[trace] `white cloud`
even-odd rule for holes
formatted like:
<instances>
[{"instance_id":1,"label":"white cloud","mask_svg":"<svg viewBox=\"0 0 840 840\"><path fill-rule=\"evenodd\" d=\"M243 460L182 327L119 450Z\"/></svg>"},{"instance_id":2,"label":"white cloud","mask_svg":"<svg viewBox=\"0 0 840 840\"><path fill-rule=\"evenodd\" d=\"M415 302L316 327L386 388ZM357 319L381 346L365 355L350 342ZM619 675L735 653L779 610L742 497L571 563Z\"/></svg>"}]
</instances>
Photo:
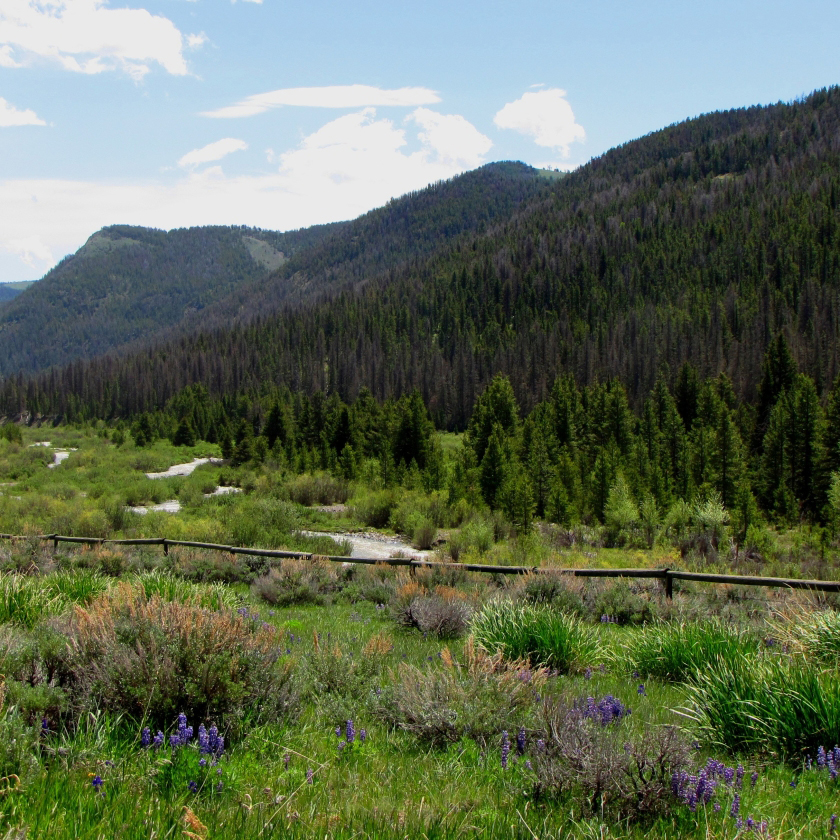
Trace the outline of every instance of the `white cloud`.
<instances>
[{"instance_id":1,"label":"white cloud","mask_svg":"<svg viewBox=\"0 0 840 840\"><path fill-rule=\"evenodd\" d=\"M170 184L135 184L48 180L0 180L0 250L17 257L15 275L4 279L34 279L52 266L58 258L78 248L91 233L106 225L121 223L167 228L207 224L243 224L282 230L352 218L397 196L449 177L481 163L492 142L460 116L439 114L420 107L400 127L369 108L331 120L292 149L278 155L278 170L261 176L226 176L218 165L180 177ZM420 143L414 152L407 149L412 138Z\"/></svg>"},{"instance_id":2,"label":"white cloud","mask_svg":"<svg viewBox=\"0 0 840 840\"><path fill-rule=\"evenodd\" d=\"M423 129L418 135L421 142L436 152L439 160L443 164L462 169L476 168L492 146L492 141L481 133L461 115L444 115L421 107L412 112L408 119L414 121Z\"/></svg>"},{"instance_id":3,"label":"white cloud","mask_svg":"<svg viewBox=\"0 0 840 840\"><path fill-rule=\"evenodd\" d=\"M45 121L39 118L35 112L30 109L22 110L18 109L2 97L0 97L0 127L33 125L42 126L46 125Z\"/></svg>"},{"instance_id":4,"label":"white cloud","mask_svg":"<svg viewBox=\"0 0 840 840\"><path fill-rule=\"evenodd\" d=\"M182 167L190 167L213 161L219 160L232 152L245 150L249 147L245 141L233 138L224 138L189 152L178 160L178 165Z\"/></svg>"},{"instance_id":5,"label":"white cloud","mask_svg":"<svg viewBox=\"0 0 840 840\"><path fill-rule=\"evenodd\" d=\"M120 69L139 81L149 71L151 62L157 63L174 76L187 74L187 65L183 56L184 38L172 22L164 17L153 15L144 9L106 8L106 0L4 0L0 6L0 66L19 66L35 57L57 61L67 70L90 74Z\"/></svg>"},{"instance_id":6,"label":"white cloud","mask_svg":"<svg viewBox=\"0 0 840 840\"><path fill-rule=\"evenodd\" d=\"M208 38L204 33L199 33L197 34L190 34L186 36L187 47L191 49L197 49L207 42Z\"/></svg>"},{"instance_id":7,"label":"white cloud","mask_svg":"<svg viewBox=\"0 0 840 840\"><path fill-rule=\"evenodd\" d=\"M254 116L276 107L293 106L336 108L355 108L377 106L415 106L439 103L440 99L436 92L423 87L408 87L396 89L384 89L363 85L335 85L322 87L287 88L249 96L232 105L201 113L205 116L217 118L233 118Z\"/></svg>"},{"instance_id":8,"label":"white cloud","mask_svg":"<svg viewBox=\"0 0 840 840\"><path fill-rule=\"evenodd\" d=\"M571 143L583 141L585 137L585 130L576 121L571 106L565 98L566 93L563 89L552 88L524 94L521 98L505 105L494 117L494 122L499 128L515 130L522 134L532 137L537 145L554 149L563 157L569 157Z\"/></svg>"}]
</instances>

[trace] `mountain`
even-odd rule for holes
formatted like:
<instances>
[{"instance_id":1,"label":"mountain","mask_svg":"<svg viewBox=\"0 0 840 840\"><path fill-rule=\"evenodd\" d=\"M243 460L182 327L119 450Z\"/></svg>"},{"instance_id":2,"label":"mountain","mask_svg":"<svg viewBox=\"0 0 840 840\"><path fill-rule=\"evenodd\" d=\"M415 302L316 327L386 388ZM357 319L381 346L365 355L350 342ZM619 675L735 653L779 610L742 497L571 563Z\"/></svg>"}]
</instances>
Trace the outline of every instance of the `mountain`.
<instances>
[{"instance_id":1,"label":"mountain","mask_svg":"<svg viewBox=\"0 0 840 840\"><path fill-rule=\"evenodd\" d=\"M15 283L4 283L0 284L0 304L13 300L16 297L26 288L33 284L29 282L17 282Z\"/></svg>"},{"instance_id":2,"label":"mountain","mask_svg":"<svg viewBox=\"0 0 840 840\"><path fill-rule=\"evenodd\" d=\"M117 225L96 232L76 254L67 258L11 305L0 309L0 374L27 373L129 347L139 348L176 332L182 334L264 316L282 306L300 306L349 286L362 284L371 276L432 253L462 235L479 231L498 217L507 217L520 203L544 191L547 181L539 172L519 163L493 164L392 201L352 222L317 226L288 233L233 227L203 227L165 231Z\"/></svg>"},{"instance_id":3,"label":"mountain","mask_svg":"<svg viewBox=\"0 0 840 840\"><path fill-rule=\"evenodd\" d=\"M778 333L784 333L796 364L822 387L840 373L840 89L831 87L796 102L707 114L666 128L612 150L558 181L532 176L520 200L501 199L498 212L484 220L463 217L476 203L458 200L456 182L421 197L429 206L427 229L409 213L397 202L336 231L313 248L299 252L260 285L243 286L208 308L214 314L203 329L187 331L141 353L110 356L28 380L16 378L3 384L2 408L12 412L24 405L46 413L128 414L157 407L188 384L201 381L216 395L259 391L273 385L308 391L332 391L351 399L365 385L380 399L419 389L440 425L464 427L477 395L497 371L508 374L525 409L544 397L558 373L570 373L583 384L619 376L637 405L662 374L671 382L684 361L693 363L703 377L726 371L740 399L754 398L765 350ZM447 218L454 219L451 235L439 236Z\"/></svg>"},{"instance_id":4,"label":"mountain","mask_svg":"<svg viewBox=\"0 0 840 840\"><path fill-rule=\"evenodd\" d=\"M263 279L297 253L330 235L339 225L327 225L281 234L276 232L236 227L201 227L166 231L114 224L97 232L73 255L66 258L39 281L29 286L0 310L0 373L30 372L79 359L90 358L136 341L164 335L170 327L230 293L237 285Z\"/></svg>"}]
</instances>

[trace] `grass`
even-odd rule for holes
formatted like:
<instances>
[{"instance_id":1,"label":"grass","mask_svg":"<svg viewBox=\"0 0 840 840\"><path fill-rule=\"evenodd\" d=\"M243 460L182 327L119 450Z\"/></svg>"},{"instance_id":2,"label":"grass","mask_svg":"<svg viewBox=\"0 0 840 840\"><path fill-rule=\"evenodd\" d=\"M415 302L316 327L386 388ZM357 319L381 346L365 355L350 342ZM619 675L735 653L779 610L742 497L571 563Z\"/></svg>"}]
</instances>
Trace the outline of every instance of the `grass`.
<instances>
[{"instance_id":1,"label":"grass","mask_svg":"<svg viewBox=\"0 0 840 840\"><path fill-rule=\"evenodd\" d=\"M597 635L578 618L546 607L500 600L488 602L473 618L472 629L477 644L490 653L502 652L507 659L522 659L566 673L581 670L598 662L601 654L601 648Z\"/></svg>"},{"instance_id":2,"label":"grass","mask_svg":"<svg viewBox=\"0 0 840 840\"><path fill-rule=\"evenodd\" d=\"M536 592L530 580L437 572L330 566L330 574L310 584L320 603L273 605L260 600L261 559L175 549L165 558L159 548L78 550L27 541L0 547L0 629L0 838L292 837L565 838L732 838L750 833L729 815L736 790L723 784L716 795L721 811L672 802L641 822L593 815L574 789L542 795L528 764L547 732L545 704L570 704L611 695L633 709L613 733L615 744L642 743L665 726L681 725L692 749L694 773L711 758L745 767L740 816L767 821L773 838L827 838L837 804L838 783L806 756L840 741L840 682L836 674L837 613L814 610L797 594L685 585L667 603L655 586L630 589L604 581L568 582ZM146 450L114 445L87 430L24 430L26 445L38 436L64 448L79 447L59 469L46 469L52 451L0 443L0 482L17 482L0 488L0 531L186 538L338 553L332 540L311 541L295 535L298 529L360 528L346 512L339 519L292 502L287 475L274 468L202 467L189 477L150 482L142 473L217 452L210 444L186 450L161 441ZM139 742L144 723L172 733L178 708L151 709L143 681L156 667L167 680L182 655L185 697L212 706L212 680L236 670L225 643L213 647L210 670L195 657L213 641L189 628L233 620L241 607L264 643L262 667L289 669L288 701L281 711L261 715L259 701L242 701L236 679L225 680L227 748L217 767L201 767L197 747L149 752ZM464 557L517 565L673 567L683 562L670 547L646 551L601 548L596 529L497 540L496 522L465 503L454 514L438 496L398 487L388 505L388 527L408 527L417 513L437 527L461 535ZM148 620L138 635L127 606L91 642L114 645L97 675L67 652L81 614L106 619L102 601L141 590L163 617L178 614L182 635L160 638L162 621ZM458 598L476 611L470 637L448 641L398 626L389 608L408 585L435 597ZM785 535L776 562L795 575L811 544ZM631 594L641 625L600 623L603 603L620 607ZM126 515L124 505L179 498L181 514ZM514 743L519 728L526 730L526 754L501 767L501 727ZM300 498L345 490L320 477L300 481ZM207 499L204 494L220 483L236 483L245 493ZM113 703L114 691L137 700L130 714ZM346 720L368 736L346 745ZM441 440L445 451L455 451L461 440L453 434ZM769 649L758 642L769 635L779 642ZM361 500L370 491L351 486Z\"/></svg>"}]
</instances>

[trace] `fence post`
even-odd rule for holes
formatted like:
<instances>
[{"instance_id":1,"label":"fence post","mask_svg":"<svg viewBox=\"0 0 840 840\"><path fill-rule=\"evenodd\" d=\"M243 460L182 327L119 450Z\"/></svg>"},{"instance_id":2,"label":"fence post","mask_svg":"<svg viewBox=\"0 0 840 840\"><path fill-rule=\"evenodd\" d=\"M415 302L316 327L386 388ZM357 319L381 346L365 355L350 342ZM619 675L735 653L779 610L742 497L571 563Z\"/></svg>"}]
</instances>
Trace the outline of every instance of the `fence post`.
<instances>
[{"instance_id":1,"label":"fence post","mask_svg":"<svg viewBox=\"0 0 840 840\"><path fill-rule=\"evenodd\" d=\"M673 595L673 579L671 575L670 571L667 567L664 571L665 579L665 583L666 599L671 600Z\"/></svg>"},{"instance_id":2,"label":"fence post","mask_svg":"<svg viewBox=\"0 0 840 840\"><path fill-rule=\"evenodd\" d=\"M53 553L55 554L57 551L59 542L58 537L58 536L54 534L53 537Z\"/></svg>"},{"instance_id":3,"label":"fence post","mask_svg":"<svg viewBox=\"0 0 840 840\"><path fill-rule=\"evenodd\" d=\"M166 538L163 538L162 543L165 557L166 556L168 556L169 552L169 548L168 543Z\"/></svg>"}]
</instances>

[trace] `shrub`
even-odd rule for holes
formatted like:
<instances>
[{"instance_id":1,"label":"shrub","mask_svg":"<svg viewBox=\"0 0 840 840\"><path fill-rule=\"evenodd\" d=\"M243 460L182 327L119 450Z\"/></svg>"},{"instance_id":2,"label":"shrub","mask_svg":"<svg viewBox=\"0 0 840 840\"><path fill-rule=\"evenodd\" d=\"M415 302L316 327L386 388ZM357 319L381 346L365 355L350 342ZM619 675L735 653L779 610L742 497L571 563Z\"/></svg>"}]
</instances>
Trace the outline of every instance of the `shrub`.
<instances>
[{"instance_id":1,"label":"shrub","mask_svg":"<svg viewBox=\"0 0 840 840\"><path fill-rule=\"evenodd\" d=\"M393 603L391 613L397 623L404 627L415 628L424 633L431 633L443 639L456 638L466 633L472 611L470 607L456 590L449 592L438 592L431 594L420 594L408 599L397 597ZM437 589L443 590L444 586Z\"/></svg>"},{"instance_id":2,"label":"shrub","mask_svg":"<svg viewBox=\"0 0 840 840\"><path fill-rule=\"evenodd\" d=\"M647 627L630 637L624 649L616 652L614 656L630 670L638 671L640 675L680 682L690 680L715 662L735 662L757 649L757 641L754 637L728 625L713 621L674 624L660 623Z\"/></svg>"},{"instance_id":3,"label":"shrub","mask_svg":"<svg viewBox=\"0 0 840 840\"><path fill-rule=\"evenodd\" d=\"M493 544L494 540L494 533L493 524L480 519L475 519L465 525L461 528L460 537L463 544L463 552L473 549L480 554L484 554L489 551Z\"/></svg>"},{"instance_id":4,"label":"shrub","mask_svg":"<svg viewBox=\"0 0 840 840\"><path fill-rule=\"evenodd\" d=\"M607 615L612 622L624 625L629 624L641 624L652 620L656 616L655 606L648 595L626 581L620 580L601 590L595 599L593 607L596 617Z\"/></svg>"},{"instance_id":5,"label":"shrub","mask_svg":"<svg viewBox=\"0 0 840 840\"><path fill-rule=\"evenodd\" d=\"M311 603L318 604L324 603L324 595L334 591L337 587L337 575L330 561L314 559L310 560L284 559L279 567L271 568L267 574L256 579L252 585L252 592L270 604L280 606Z\"/></svg>"},{"instance_id":6,"label":"shrub","mask_svg":"<svg viewBox=\"0 0 840 840\"><path fill-rule=\"evenodd\" d=\"M347 481L324 473L311 474L305 473L290 479L287 485L287 490L292 501L305 506L310 506L315 504L328 505L346 502L349 492Z\"/></svg>"},{"instance_id":7,"label":"shrub","mask_svg":"<svg viewBox=\"0 0 840 840\"><path fill-rule=\"evenodd\" d=\"M650 727L639 737L630 740L620 721L622 717L590 715L582 704L570 705L565 701L548 700L542 710L544 734L531 758L535 777L534 792L539 797L571 796L583 814L633 820L665 814L673 807L672 779L689 765L690 748L675 727Z\"/></svg>"},{"instance_id":8,"label":"shrub","mask_svg":"<svg viewBox=\"0 0 840 840\"><path fill-rule=\"evenodd\" d=\"M592 663L601 654L598 639L592 628L586 626L576 617L542 606L519 604L506 600L488 602L474 617L471 627L477 646L490 653L500 652L507 658L513 660L527 659L534 663L551 667L565 673L581 668Z\"/></svg>"},{"instance_id":9,"label":"shrub","mask_svg":"<svg viewBox=\"0 0 840 840\"><path fill-rule=\"evenodd\" d=\"M367 526L377 528L385 528L389 523L392 511L398 502L395 493L390 490L380 490L382 491L367 492L356 497L351 504L352 514Z\"/></svg>"},{"instance_id":10,"label":"shrub","mask_svg":"<svg viewBox=\"0 0 840 840\"><path fill-rule=\"evenodd\" d=\"M433 545L437 538L437 529L434 524L427 520L423 520L414 527L412 542L413 547L419 550L429 550Z\"/></svg>"},{"instance_id":11,"label":"shrub","mask_svg":"<svg viewBox=\"0 0 840 840\"><path fill-rule=\"evenodd\" d=\"M401 664L390 693L384 704L386 718L395 726L409 732L430 745L441 746L468 737L484 743L504 729L513 729L526 723L528 714L545 682L546 674L542 669L533 670L523 661L507 662L498 654L491 656L477 648L469 640L465 646L463 663L456 663L447 648L442 653L443 667L419 668L405 663Z\"/></svg>"},{"instance_id":12,"label":"shrub","mask_svg":"<svg viewBox=\"0 0 840 840\"><path fill-rule=\"evenodd\" d=\"M562 574L549 573L529 574L525 575L521 585L522 596L528 602L534 604L551 604L562 612L570 614L583 615L585 611L584 603L580 596L569 588Z\"/></svg>"},{"instance_id":13,"label":"shrub","mask_svg":"<svg viewBox=\"0 0 840 840\"><path fill-rule=\"evenodd\" d=\"M138 720L145 718L153 725L166 726L180 711L200 720L214 719L231 725L245 718L276 719L294 708L290 664L282 662L279 632L248 615L206 609L195 604L168 601L157 595L147 598L139 587L121 584L95 600L88 608L76 607L70 638L77 681L72 688L76 705L83 710L97 705L108 711L126 713Z\"/></svg>"}]
</instances>

